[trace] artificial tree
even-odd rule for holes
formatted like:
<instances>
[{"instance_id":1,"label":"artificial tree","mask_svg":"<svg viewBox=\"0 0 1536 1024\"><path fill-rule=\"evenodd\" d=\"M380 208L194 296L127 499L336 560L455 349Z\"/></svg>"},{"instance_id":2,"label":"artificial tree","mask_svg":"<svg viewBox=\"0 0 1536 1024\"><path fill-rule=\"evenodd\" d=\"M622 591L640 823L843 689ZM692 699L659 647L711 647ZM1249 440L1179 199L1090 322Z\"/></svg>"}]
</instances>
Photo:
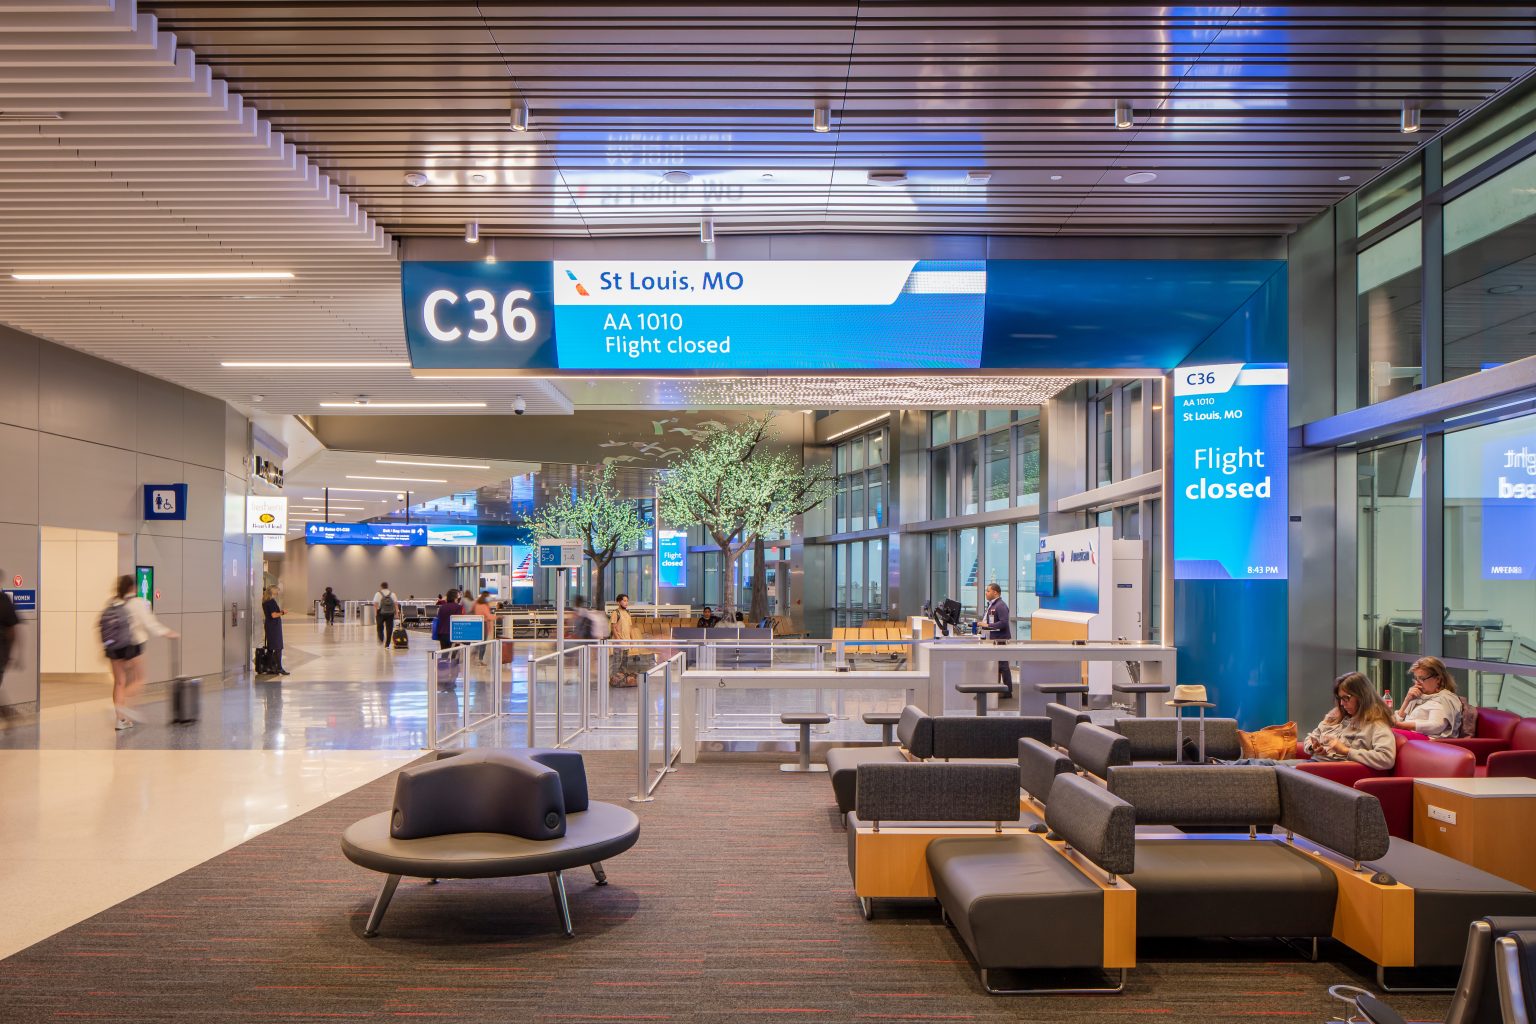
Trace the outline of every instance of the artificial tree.
<instances>
[{"instance_id":1,"label":"artificial tree","mask_svg":"<svg viewBox=\"0 0 1536 1024\"><path fill-rule=\"evenodd\" d=\"M580 539L585 554L594 564L591 601L594 609L600 611L605 607L605 570L619 552L638 548L648 528L635 501L621 495L613 483L614 466L608 464L597 479L566 488L551 500L537 508L526 523L536 537Z\"/></svg>"},{"instance_id":2,"label":"artificial tree","mask_svg":"<svg viewBox=\"0 0 1536 1024\"><path fill-rule=\"evenodd\" d=\"M732 568L740 554L749 547L756 547L759 560L754 572L760 580L763 576L761 537L790 529L795 519L830 497L834 487L830 469L824 465L805 466L795 454L774 445L767 418L707 431L695 446L672 463L660 488L660 511L668 523L702 525L722 555L723 618L734 619L735 598Z\"/></svg>"}]
</instances>

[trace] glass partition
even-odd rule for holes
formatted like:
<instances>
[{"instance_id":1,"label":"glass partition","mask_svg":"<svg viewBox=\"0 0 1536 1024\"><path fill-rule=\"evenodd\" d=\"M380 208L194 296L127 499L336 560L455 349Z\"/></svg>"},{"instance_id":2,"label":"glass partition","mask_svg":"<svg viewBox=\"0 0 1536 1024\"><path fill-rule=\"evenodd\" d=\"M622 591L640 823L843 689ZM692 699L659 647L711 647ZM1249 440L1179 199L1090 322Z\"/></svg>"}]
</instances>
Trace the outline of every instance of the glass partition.
<instances>
[{"instance_id":1,"label":"glass partition","mask_svg":"<svg viewBox=\"0 0 1536 1024\"><path fill-rule=\"evenodd\" d=\"M1466 376L1536 353L1536 289L1531 283L1536 277L1536 157L1530 157L1481 184L1444 206L1444 373L1446 380Z\"/></svg>"},{"instance_id":2,"label":"glass partition","mask_svg":"<svg viewBox=\"0 0 1536 1024\"><path fill-rule=\"evenodd\" d=\"M1421 352L1422 302L1422 225L1418 220L1357 254L1357 326L1362 366L1361 373L1362 404L1373 404L1420 389L1424 385Z\"/></svg>"},{"instance_id":3,"label":"glass partition","mask_svg":"<svg viewBox=\"0 0 1536 1024\"><path fill-rule=\"evenodd\" d=\"M1416 440L1360 453L1357 462L1357 549L1360 619L1358 643L1362 648L1410 653L1420 652L1423 517L1421 441Z\"/></svg>"}]
</instances>

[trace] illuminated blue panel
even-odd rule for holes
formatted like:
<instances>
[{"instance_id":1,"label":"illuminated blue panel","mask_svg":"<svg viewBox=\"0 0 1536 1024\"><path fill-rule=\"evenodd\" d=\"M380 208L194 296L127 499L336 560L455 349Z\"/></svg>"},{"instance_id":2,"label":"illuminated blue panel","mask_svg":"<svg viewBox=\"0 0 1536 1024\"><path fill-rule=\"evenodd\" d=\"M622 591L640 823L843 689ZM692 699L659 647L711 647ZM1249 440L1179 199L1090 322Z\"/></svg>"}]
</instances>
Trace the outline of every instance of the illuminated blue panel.
<instances>
[{"instance_id":1,"label":"illuminated blue panel","mask_svg":"<svg viewBox=\"0 0 1536 1024\"><path fill-rule=\"evenodd\" d=\"M662 530L660 534L659 557L660 568L659 581L661 587L685 587L687 583L687 532L683 530Z\"/></svg>"},{"instance_id":2,"label":"illuminated blue panel","mask_svg":"<svg viewBox=\"0 0 1536 1024\"><path fill-rule=\"evenodd\" d=\"M342 545L353 544L387 546L425 546L427 542L427 527L420 525L405 525L366 523L307 523L306 528L306 543L313 545Z\"/></svg>"},{"instance_id":3,"label":"illuminated blue panel","mask_svg":"<svg viewBox=\"0 0 1536 1024\"><path fill-rule=\"evenodd\" d=\"M425 527L426 544L433 547L454 546L474 546L480 543L477 526L471 525L464 526L452 525L429 525Z\"/></svg>"}]
</instances>

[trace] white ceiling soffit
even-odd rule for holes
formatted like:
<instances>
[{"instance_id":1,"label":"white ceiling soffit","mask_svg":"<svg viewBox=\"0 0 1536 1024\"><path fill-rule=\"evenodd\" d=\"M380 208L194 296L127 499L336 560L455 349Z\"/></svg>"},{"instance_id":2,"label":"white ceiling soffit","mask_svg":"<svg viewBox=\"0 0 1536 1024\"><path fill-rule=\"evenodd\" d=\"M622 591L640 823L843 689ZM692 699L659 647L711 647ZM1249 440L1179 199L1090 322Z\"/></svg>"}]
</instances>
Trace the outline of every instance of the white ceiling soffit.
<instances>
[{"instance_id":1,"label":"white ceiling soffit","mask_svg":"<svg viewBox=\"0 0 1536 1024\"><path fill-rule=\"evenodd\" d=\"M285 470L284 492L289 498L291 525L296 533L305 519L324 520L324 489L330 487L330 521L357 522L380 517L401 509L406 503L394 496L407 493L412 506L458 493L505 484L513 477L535 472L541 467L535 463L486 459L457 459L444 457L325 449Z\"/></svg>"},{"instance_id":2,"label":"white ceiling soffit","mask_svg":"<svg viewBox=\"0 0 1536 1024\"><path fill-rule=\"evenodd\" d=\"M0 322L252 409L276 413L316 413L322 401L483 402L460 409L421 409L433 413L505 411L520 394L532 413L569 414L563 394L549 382L422 382L411 379L402 332L396 241L289 141L131 1L0 2ZM190 272L288 271L292 280L23 282L14 273ZM232 369L225 361L386 362L379 367Z\"/></svg>"},{"instance_id":3,"label":"white ceiling soffit","mask_svg":"<svg viewBox=\"0 0 1536 1024\"><path fill-rule=\"evenodd\" d=\"M756 407L766 409L931 409L1016 407L1042 404L1083 377L1076 371L1067 371L1051 375L970 376L966 375L884 376L763 376L722 378L633 380L608 378L569 383L575 401L584 409L695 409ZM1157 376L1159 371L1147 370L1142 376Z\"/></svg>"}]
</instances>

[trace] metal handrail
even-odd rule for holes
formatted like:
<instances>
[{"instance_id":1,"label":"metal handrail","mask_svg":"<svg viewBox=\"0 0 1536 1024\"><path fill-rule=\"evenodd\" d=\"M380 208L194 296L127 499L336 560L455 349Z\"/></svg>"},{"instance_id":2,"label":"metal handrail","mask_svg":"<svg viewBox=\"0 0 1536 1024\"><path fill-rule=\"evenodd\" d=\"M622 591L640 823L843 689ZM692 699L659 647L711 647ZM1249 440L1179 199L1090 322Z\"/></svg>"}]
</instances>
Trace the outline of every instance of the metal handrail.
<instances>
[{"instance_id":1,"label":"metal handrail","mask_svg":"<svg viewBox=\"0 0 1536 1024\"><path fill-rule=\"evenodd\" d=\"M639 683L637 718L637 786L635 794L629 798L631 802L651 802L654 798L652 794L669 773L675 770L674 763L681 753L680 736L675 750L672 723L672 692L674 675L683 672L684 656L681 652L642 673ZM662 679L661 723L663 736L661 765L656 769L654 779L650 765L650 696L652 681L658 675Z\"/></svg>"}]
</instances>

